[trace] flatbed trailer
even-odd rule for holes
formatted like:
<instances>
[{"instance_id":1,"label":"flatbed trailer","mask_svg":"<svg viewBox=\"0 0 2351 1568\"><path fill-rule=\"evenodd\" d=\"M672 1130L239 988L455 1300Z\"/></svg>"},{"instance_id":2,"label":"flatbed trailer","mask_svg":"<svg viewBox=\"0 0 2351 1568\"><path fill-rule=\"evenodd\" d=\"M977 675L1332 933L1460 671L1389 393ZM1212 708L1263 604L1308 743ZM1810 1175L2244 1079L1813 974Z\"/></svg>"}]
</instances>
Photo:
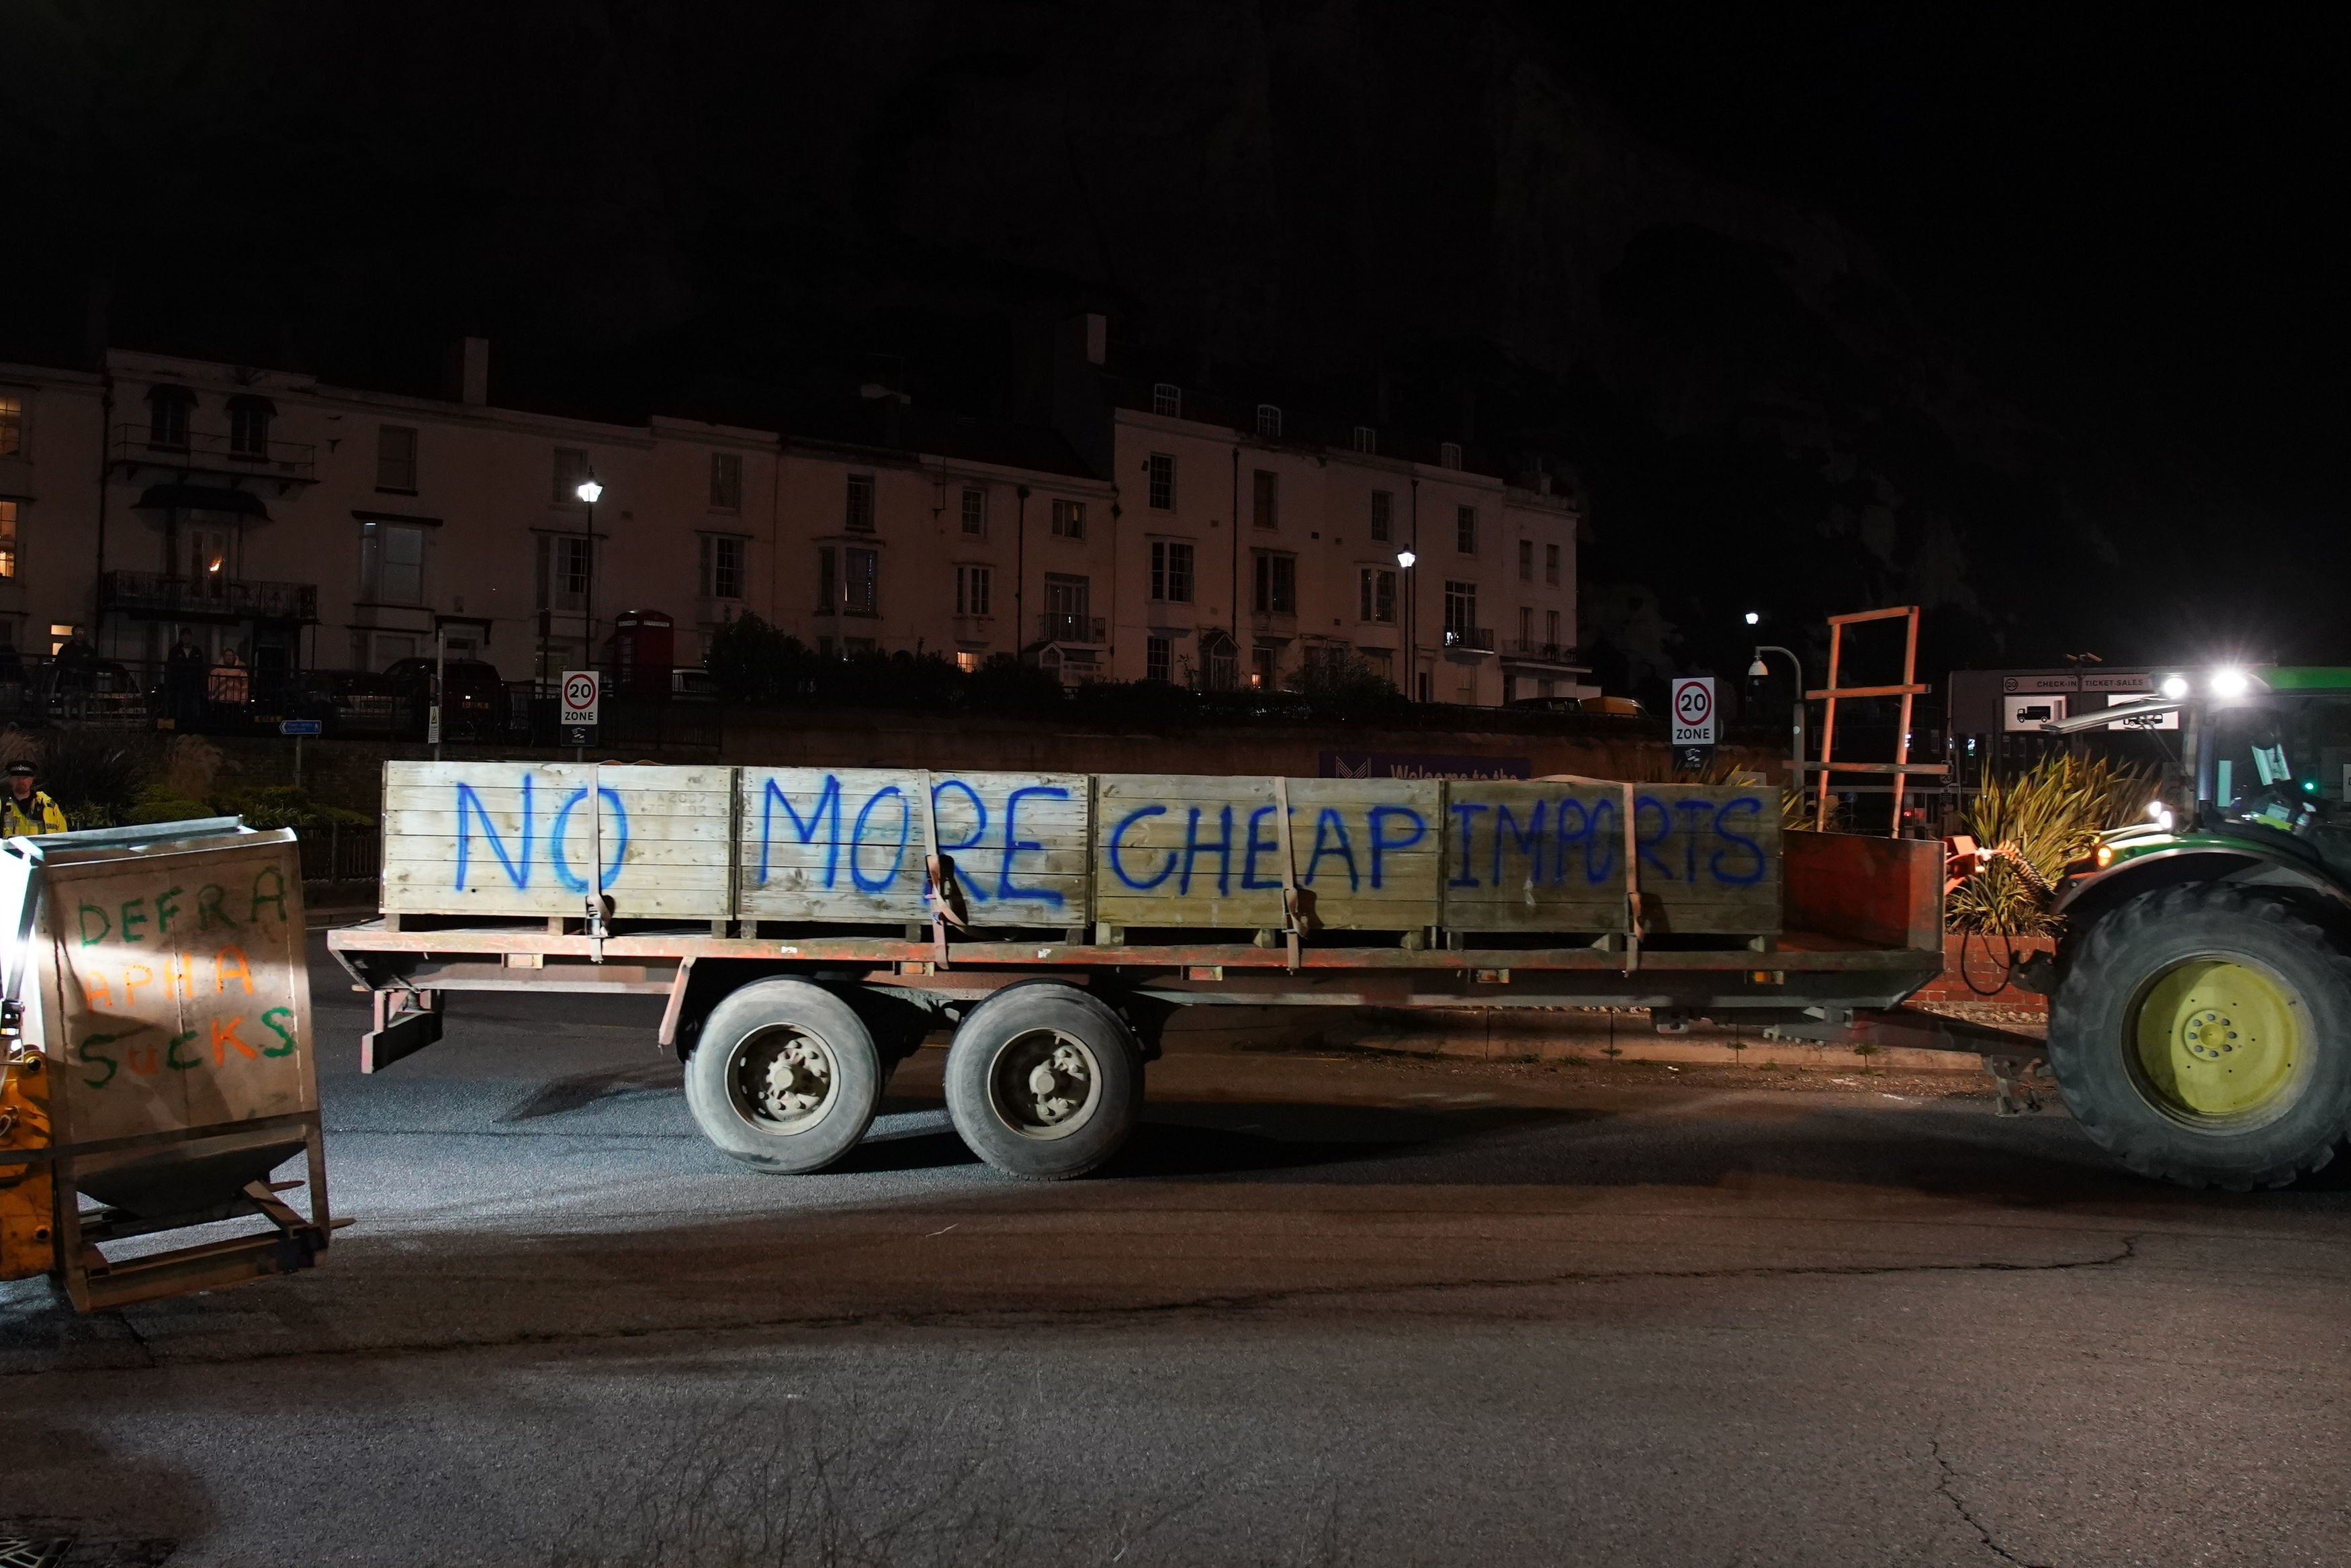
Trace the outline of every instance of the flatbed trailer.
<instances>
[{"instance_id":1,"label":"flatbed trailer","mask_svg":"<svg viewBox=\"0 0 2351 1568\"><path fill-rule=\"evenodd\" d=\"M1701 1018L1757 1027L1791 1040L1893 1044L1981 1053L2010 1088L2036 1043L1900 1009L1942 967L1941 846L1855 835L1778 832L1776 791L1766 827L1730 814L1762 803L1751 794L1575 779L1460 787L1287 781L1091 778L1066 831L1083 854L1060 858L1050 828L1015 828L1011 811L1049 785L913 774L902 787L865 779L868 805L851 833L839 776L680 778L641 784L705 792L663 840L650 803L630 818L619 780L687 770L531 764L548 792L467 818L491 775L444 769L388 783L387 830L446 829L415 857L387 857L383 919L331 931L329 948L376 1005L361 1070L380 1071L441 1039L448 996L463 992L664 996L658 1044L687 1063L686 1096L705 1135L743 1164L778 1172L821 1169L863 1137L889 1071L935 1029L954 1028L946 1086L957 1129L985 1160L1010 1175L1058 1179L1094 1168L1124 1141L1167 1020L1185 1006L1643 1009L1669 1034ZM959 788L985 821L984 799L1005 800L1000 890L1032 891L1012 875L1017 855L1072 879L1062 924L988 925L970 917L949 850L970 852L982 835L914 807L878 837L866 832L872 801L914 793L936 805ZM1226 794L1242 800L1252 872L1206 908L1217 924L1185 929L1186 905L1120 895L1221 847L1228 871L1240 842ZM1374 838L1408 848L1406 809L1447 826L1418 882L1401 850L1374 899L1350 859L1343 901L1332 844L1361 809ZM1769 878L1731 850L1722 897L1709 903L1699 849L1668 838L1677 815L1768 859ZM687 873L724 852L723 899L676 873L629 903L622 895L628 845ZM778 893L777 848L749 820L766 789L798 829L805 883ZM863 843L887 847L925 852L914 904L894 905ZM1205 841L1196 803L1177 849L1145 838L1164 798L1208 802L1222 840ZM574 870L550 906L528 873L531 853ZM498 850L487 884L499 914L471 908L486 842ZM1331 919L1374 924L1334 929L1314 914L1313 871L1325 866ZM1287 826L1303 811L1314 824L1311 861ZM1572 910L1583 929L1541 929L1546 909ZM844 844L856 907L837 907ZM534 799L560 812L540 836ZM460 789L454 819L431 791ZM656 906L700 898L686 919ZM591 794L607 810L576 828ZM832 845L814 827L830 802Z\"/></svg>"}]
</instances>

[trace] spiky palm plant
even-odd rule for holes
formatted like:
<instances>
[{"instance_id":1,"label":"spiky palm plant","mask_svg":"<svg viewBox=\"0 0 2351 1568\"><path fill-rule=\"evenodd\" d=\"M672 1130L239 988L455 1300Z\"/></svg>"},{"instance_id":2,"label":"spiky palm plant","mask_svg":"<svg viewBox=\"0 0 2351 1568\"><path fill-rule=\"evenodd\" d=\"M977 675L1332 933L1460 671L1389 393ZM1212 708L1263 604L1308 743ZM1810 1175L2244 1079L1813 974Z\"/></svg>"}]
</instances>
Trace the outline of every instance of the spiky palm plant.
<instances>
[{"instance_id":1,"label":"spiky palm plant","mask_svg":"<svg viewBox=\"0 0 2351 1568\"><path fill-rule=\"evenodd\" d=\"M2056 925L2044 895L2009 857L2022 857L2044 885L2054 884L2073 864L2093 851L2101 832L2141 818L2158 784L2144 769L2116 767L2103 761L2067 754L2053 756L2019 774L1989 774L1962 815L1968 832L1984 850L2004 851L1952 888L1946 899L1947 923L1951 929L1991 935L2028 935L2046 932Z\"/></svg>"}]
</instances>

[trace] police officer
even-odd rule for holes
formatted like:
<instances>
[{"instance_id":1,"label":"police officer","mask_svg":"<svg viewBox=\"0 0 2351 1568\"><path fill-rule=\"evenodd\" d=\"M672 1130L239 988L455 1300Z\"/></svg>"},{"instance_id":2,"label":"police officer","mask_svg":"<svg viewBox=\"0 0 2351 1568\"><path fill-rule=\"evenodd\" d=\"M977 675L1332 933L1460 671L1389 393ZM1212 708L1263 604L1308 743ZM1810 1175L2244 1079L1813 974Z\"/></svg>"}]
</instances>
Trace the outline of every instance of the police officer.
<instances>
[{"instance_id":1,"label":"police officer","mask_svg":"<svg viewBox=\"0 0 2351 1568\"><path fill-rule=\"evenodd\" d=\"M68 831L67 818L54 800L36 787L37 769L28 762L17 762L5 768L6 791L0 793L0 837L32 836Z\"/></svg>"}]
</instances>

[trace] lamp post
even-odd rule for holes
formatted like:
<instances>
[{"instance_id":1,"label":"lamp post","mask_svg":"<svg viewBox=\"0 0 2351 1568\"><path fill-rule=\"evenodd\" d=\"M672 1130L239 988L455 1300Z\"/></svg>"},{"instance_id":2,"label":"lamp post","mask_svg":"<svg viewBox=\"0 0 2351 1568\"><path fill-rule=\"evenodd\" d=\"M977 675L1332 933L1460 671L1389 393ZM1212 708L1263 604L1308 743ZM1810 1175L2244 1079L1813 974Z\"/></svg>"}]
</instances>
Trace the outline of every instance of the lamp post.
<instances>
[{"instance_id":1,"label":"lamp post","mask_svg":"<svg viewBox=\"0 0 2351 1568\"><path fill-rule=\"evenodd\" d=\"M1751 679L1768 678L1769 669L1762 656L1768 652L1781 654L1791 661L1794 677L1792 708L1792 780L1800 795L1805 785L1804 702L1801 660L1793 651L1776 645L1758 645L1748 673Z\"/></svg>"},{"instance_id":2,"label":"lamp post","mask_svg":"<svg viewBox=\"0 0 2351 1568\"><path fill-rule=\"evenodd\" d=\"M590 468L587 477L576 487L575 493L585 505L586 564L582 608L584 659L590 668L594 668L595 652L593 639L594 616L593 599L596 568L595 506L604 490Z\"/></svg>"},{"instance_id":3,"label":"lamp post","mask_svg":"<svg viewBox=\"0 0 2351 1568\"><path fill-rule=\"evenodd\" d=\"M1405 678L1410 683L1409 693L1417 701L1418 680L1416 633L1416 578L1412 572L1418 557L1413 549L1407 548L1397 552L1395 559L1404 576L1406 613L1407 655Z\"/></svg>"}]
</instances>

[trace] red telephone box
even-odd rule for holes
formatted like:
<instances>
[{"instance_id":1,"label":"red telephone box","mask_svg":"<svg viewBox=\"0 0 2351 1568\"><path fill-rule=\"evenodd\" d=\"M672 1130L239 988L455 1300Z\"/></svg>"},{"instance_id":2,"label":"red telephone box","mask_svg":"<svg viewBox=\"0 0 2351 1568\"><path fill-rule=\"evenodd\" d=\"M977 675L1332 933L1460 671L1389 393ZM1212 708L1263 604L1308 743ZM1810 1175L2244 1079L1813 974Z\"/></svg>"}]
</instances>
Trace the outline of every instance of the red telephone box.
<instances>
[{"instance_id":1,"label":"red telephone box","mask_svg":"<svg viewBox=\"0 0 2351 1568\"><path fill-rule=\"evenodd\" d=\"M667 614L655 610L630 610L616 618L613 638L615 655L615 685L619 692L639 698L664 701L670 693L674 645L674 621Z\"/></svg>"}]
</instances>

